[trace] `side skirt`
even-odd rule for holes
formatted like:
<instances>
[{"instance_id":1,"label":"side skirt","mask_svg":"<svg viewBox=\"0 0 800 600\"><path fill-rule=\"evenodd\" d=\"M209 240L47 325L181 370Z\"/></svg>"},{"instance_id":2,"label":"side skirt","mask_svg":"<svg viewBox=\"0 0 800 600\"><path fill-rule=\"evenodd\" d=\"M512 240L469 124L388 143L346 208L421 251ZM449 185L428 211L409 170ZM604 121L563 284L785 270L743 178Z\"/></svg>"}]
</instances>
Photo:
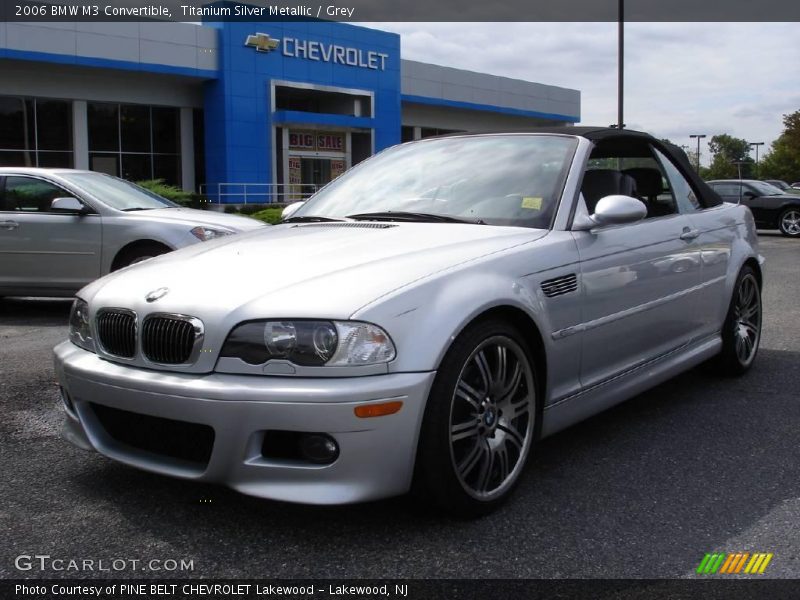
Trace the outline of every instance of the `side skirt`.
<instances>
[{"instance_id":1,"label":"side skirt","mask_svg":"<svg viewBox=\"0 0 800 600\"><path fill-rule=\"evenodd\" d=\"M541 437L544 438L633 397L711 358L720 352L722 347L721 337L717 335L690 344L614 377L590 388L561 400L544 408Z\"/></svg>"}]
</instances>

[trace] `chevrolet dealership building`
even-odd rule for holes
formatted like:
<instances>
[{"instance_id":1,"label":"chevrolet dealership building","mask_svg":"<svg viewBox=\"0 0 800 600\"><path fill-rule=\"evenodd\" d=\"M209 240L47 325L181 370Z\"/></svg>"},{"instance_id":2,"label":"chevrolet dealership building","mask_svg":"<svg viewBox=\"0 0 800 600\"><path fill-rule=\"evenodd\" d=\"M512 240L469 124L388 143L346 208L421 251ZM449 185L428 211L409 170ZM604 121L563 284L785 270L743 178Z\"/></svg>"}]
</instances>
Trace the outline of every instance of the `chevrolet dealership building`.
<instances>
[{"instance_id":1,"label":"chevrolet dealership building","mask_svg":"<svg viewBox=\"0 0 800 600\"><path fill-rule=\"evenodd\" d=\"M161 178L189 190L205 192L214 202L230 203L284 201L309 193L373 153L400 142L444 133L574 123L580 119L579 91L401 59L399 35L341 23L310 21L306 22L110 23L0 23L0 166L71 167L105 172L133 180Z\"/></svg>"}]
</instances>

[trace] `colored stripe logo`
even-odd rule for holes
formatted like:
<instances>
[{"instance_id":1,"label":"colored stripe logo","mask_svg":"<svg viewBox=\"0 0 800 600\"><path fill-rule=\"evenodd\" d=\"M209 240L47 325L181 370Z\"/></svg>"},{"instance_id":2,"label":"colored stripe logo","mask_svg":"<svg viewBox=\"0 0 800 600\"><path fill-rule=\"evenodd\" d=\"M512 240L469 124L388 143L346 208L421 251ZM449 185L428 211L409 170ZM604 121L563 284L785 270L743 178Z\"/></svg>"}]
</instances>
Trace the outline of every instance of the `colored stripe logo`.
<instances>
[{"instance_id":1,"label":"colored stripe logo","mask_svg":"<svg viewBox=\"0 0 800 600\"><path fill-rule=\"evenodd\" d=\"M773 553L748 553L706 553L698 567L696 573L705 575L714 574L763 574L773 557Z\"/></svg>"}]
</instances>

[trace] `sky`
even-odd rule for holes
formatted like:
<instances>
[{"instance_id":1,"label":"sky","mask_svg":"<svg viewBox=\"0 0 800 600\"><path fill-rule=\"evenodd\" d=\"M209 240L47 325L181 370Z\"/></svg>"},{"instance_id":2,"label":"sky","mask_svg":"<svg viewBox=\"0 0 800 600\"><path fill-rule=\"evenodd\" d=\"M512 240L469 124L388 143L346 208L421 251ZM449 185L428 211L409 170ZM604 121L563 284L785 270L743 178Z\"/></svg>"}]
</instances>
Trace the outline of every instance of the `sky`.
<instances>
[{"instance_id":1,"label":"sky","mask_svg":"<svg viewBox=\"0 0 800 600\"><path fill-rule=\"evenodd\" d=\"M625 95L624 118L627 128L642 130L696 150L696 141L688 138L693 133L712 135L724 133L753 142L766 142L758 151L761 157L783 130L782 115L800 109L800 26L796 23L625 23ZM606 126L617 121L617 23L409 23L367 23L366 25L400 34L403 58L581 90L581 124ZM706 146L701 146L702 163L707 164L709 156Z\"/></svg>"}]
</instances>

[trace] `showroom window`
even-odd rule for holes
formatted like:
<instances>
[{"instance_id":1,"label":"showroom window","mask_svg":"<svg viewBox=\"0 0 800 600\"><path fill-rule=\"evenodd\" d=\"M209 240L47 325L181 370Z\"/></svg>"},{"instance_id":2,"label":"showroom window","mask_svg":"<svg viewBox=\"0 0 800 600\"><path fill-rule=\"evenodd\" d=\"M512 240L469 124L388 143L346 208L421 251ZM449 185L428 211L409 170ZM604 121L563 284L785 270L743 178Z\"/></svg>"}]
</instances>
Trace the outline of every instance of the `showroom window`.
<instances>
[{"instance_id":1,"label":"showroom window","mask_svg":"<svg viewBox=\"0 0 800 600\"><path fill-rule=\"evenodd\" d=\"M0 166L55 167L70 168L74 165L73 152L73 136L72 101L65 100L19 97L0 97Z\"/></svg>"},{"instance_id":2,"label":"showroom window","mask_svg":"<svg viewBox=\"0 0 800 600\"><path fill-rule=\"evenodd\" d=\"M141 105L102 103L88 103L87 110L89 153L89 166L91 170L102 172L132 181L155 179L164 179L168 184L181 186L180 129L180 116L178 108Z\"/></svg>"},{"instance_id":3,"label":"showroom window","mask_svg":"<svg viewBox=\"0 0 800 600\"><path fill-rule=\"evenodd\" d=\"M465 132L462 130L453 130L437 128L421 127L421 139L431 137L447 135L461 133Z\"/></svg>"}]
</instances>

